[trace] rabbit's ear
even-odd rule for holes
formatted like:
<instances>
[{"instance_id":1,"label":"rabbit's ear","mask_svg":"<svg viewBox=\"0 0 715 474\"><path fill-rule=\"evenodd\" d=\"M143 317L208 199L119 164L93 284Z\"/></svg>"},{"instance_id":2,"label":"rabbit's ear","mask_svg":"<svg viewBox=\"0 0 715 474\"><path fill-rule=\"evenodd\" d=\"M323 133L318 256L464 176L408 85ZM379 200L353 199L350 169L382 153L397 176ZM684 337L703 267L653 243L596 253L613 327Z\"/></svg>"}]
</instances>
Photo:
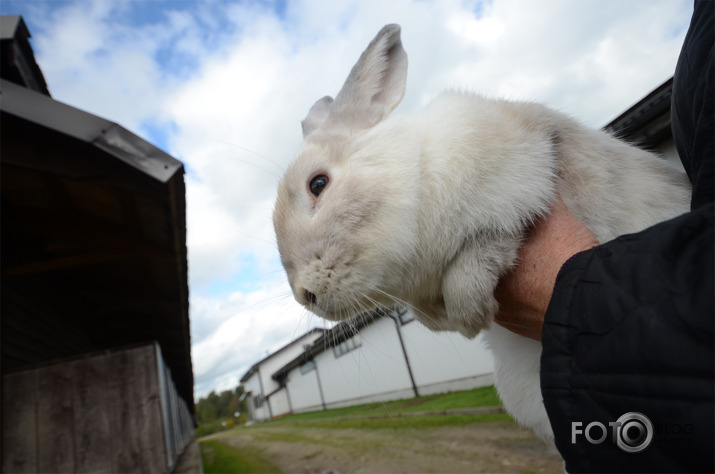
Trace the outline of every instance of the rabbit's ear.
<instances>
[{"instance_id":1,"label":"rabbit's ear","mask_svg":"<svg viewBox=\"0 0 715 474\"><path fill-rule=\"evenodd\" d=\"M407 71L407 55L402 46L399 25L391 24L382 28L363 53L351 71L345 83L337 96L330 112L331 118L352 129L365 129L373 126L385 118L402 100L405 90Z\"/></svg>"},{"instance_id":2,"label":"rabbit's ear","mask_svg":"<svg viewBox=\"0 0 715 474\"><path fill-rule=\"evenodd\" d=\"M305 118L301 122L304 139L324 122L328 116L333 102L333 98L329 96L325 96L317 101L311 108Z\"/></svg>"}]
</instances>

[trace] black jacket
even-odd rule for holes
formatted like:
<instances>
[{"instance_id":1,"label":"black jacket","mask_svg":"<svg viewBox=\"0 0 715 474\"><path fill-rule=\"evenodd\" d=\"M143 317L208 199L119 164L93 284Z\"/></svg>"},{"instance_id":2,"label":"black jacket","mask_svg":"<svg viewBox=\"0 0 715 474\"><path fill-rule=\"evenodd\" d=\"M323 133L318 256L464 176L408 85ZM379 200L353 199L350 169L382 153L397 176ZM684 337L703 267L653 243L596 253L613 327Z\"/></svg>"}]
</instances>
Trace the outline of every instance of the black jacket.
<instances>
[{"instance_id":1,"label":"black jacket","mask_svg":"<svg viewBox=\"0 0 715 474\"><path fill-rule=\"evenodd\" d=\"M541 385L543 398L555 435L556 444L570 472L642 471L647 472L714 472L715 420L715 320L713 166L715 151L713 39L715 1L697 2L675 73L671 111L674 136L679 154L693 185L692 211L639 233L627 235L575 256L561 270L546 314L542 338ZM619 421L630 430L618 433L615 423ZM646 415L652 429L639 414Z\"/></svg>"}]
</instances>

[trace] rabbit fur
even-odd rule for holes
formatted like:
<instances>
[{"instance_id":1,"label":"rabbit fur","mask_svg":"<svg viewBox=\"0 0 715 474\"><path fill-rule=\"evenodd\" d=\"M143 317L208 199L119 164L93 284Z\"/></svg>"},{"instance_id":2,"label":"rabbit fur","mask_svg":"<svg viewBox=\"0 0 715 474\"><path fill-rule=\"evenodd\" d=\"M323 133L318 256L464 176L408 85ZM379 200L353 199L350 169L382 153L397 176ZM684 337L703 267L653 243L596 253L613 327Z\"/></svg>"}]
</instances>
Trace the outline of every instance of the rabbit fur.
<instances>
[{"instance_id":1,"label":"rabbit fur","mask_svg":"<svg viewBox=\"0 0 715 474\"><path fill-rule=\"evenodd\" d=\"M273 218L281 260L296 300L315 314L333 320L343 320L378 306L410 306L420 321L431 329L457 331L471 339L484 330L484 337L495 358L495 384L508 412L548 442L553 436L541 397L539 378L540 344L491 323L499 307L493 294L499 279L515 265L518 250L530 224L547 213L558 192L569 209L591 229L600 243L622 234L635 232L689 210L690 185L685 175L672 169L659 158L539 104L488 99L472 93L452 91L441 94L421 112L413 116L388 116L404 97L408 58L402 46L399 25L387 25L380 31L361 56L334 100L327 96L315 103L302 123L304 138L301 149L281 180ZM311 183L320 175L328 182L318 193L311 192Z\"/></svg>"}]
</instances>

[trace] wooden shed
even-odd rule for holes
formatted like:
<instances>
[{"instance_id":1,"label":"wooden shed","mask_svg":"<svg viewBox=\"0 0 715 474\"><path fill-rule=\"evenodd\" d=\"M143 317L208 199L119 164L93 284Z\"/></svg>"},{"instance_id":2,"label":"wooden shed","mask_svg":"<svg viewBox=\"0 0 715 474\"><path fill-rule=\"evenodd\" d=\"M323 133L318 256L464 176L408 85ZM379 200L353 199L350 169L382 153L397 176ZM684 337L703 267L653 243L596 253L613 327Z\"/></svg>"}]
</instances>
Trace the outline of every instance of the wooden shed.
<instances>
[{"instance_id":1,"label":"wooden shed","mask_svg":"<svg viewBox=\"0 0 715 474\"><path fill-rule=\"evenodd\" d=\"M2 274L0 293L2 396L2 471L7 472L158 472L176 470L181 456L193 440L193 378L189 327L184 172L182 163L117 124L53 100L28 42L29 33L21 16L0 17L1 60L0 71L0 251Z\"/></svg>"}]
</instances>

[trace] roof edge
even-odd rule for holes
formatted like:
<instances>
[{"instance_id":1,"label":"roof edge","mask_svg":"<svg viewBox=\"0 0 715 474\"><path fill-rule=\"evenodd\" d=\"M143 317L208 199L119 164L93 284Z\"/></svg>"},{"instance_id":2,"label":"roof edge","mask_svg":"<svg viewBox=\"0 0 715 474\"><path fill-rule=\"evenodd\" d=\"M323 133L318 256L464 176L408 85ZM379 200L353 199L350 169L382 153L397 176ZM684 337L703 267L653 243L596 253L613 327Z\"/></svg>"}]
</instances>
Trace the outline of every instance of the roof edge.
<instances>
[{"instance_id":1,"label":"roof edge","mask_svg":"<svg viewBox=\"0 0 715 474\"><path fill-rule=\"evenodd\" d=\"M55 100L48 96L24 87L4 79L0 79L0 110L6 113L76 139L85 142L122 161L130 166L163 183L167 183L179 170L183 170L183 163L152 144L116 123Z\"/></svg>"},{"instance_id":2,"label":"roof edge","mask_svg":"<svg viewBox=\"0 0 715 474\"><path fill-rule=\"evenodd\" d=\"M290 371L311 360L318 354L324 352L328 349L335 346L357 334L361 329L371 324L377 320L389 315L395 310L384 308L379 308L372 311L359 314L349 320L343 321L327 331L300 354L292 360L272 374L270 377L277 381L286 376Z\"/></svg>"},{"instance_id":3,"label":"roof edge","mask_svg":"<svg viewBox=\"0 0 715 474\"><path fill-rule=\"evenodd\" d=\"M240 382L243 383L249 379L252 375L258 371L258 367L266 361L272 358L281 352L293 346L298 343L301 339L311 334L318 333L323 335L316 340L320 340L326 334L326 330L322 328L313 328L300 336L292 340L288 343L283 346L252 365L240 379Z\"/></svg>"}]
</instances>

